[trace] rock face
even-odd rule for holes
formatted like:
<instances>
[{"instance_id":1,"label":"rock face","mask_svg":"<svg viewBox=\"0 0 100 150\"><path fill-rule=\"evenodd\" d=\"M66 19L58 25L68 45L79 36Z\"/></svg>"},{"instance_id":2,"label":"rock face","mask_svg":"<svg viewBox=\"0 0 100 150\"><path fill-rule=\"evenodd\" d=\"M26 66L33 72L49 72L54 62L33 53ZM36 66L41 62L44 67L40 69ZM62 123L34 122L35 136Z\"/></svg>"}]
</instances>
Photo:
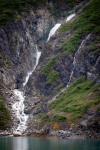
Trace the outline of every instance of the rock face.
<instances>
[{"instance_id":1,"label":"rock face","mask_svg":"<svg viewBox=\"0 0 100 150\"><path fill-rule=\"evenodd\" d=\"M97 34L91 34L87 40L85 41L84 45L81 49L80 53L77 54L75 65L76 66L73 66L74 56L76 55L59 54L62 50L60 46L63 40L62 39L62 35L59 36L59 32L57 36L56 34L56 37L53 37L51 41L44 47L44 51L46 51L46 56L48 55L49 57L47 58L43 57L43 58L38 67L37 66L36 74L34 74L34 76L30 78L28 85L28 87L32 87L30 89L28 88L27 92L26 92L28 96L31 95L31 97L34 97L34 101L33 99L29 101L31 107L33 108L30 108L30 112L32 112L34 118L34 115L39 114L43 112L47 111L47 105L46 101L51 101L52 99L56 94L57 93L61 93L60 90L63 91L67 88L65 88L63 87L66 87L70 80L70 84L79 78L84 76L87 80L95 80L96 78L96 83L97 85L100 81L99 79L100 71L100 66L99 68L100 59L99 52L95 53L92 53L92 49L86 47L90 45L89 43L92 43L95 39L99 37L99 35ZM59 73L59 77L58 78L56 74L56 78L53 81L48 83L48 76L46 75L53 69ZM47 74L43 72L44 71L43 69L47 62L51 62L51 69L49 64L49 71L46 67ZM65 34L63 34L63 39L65 35L65 40L66 38L68 33ZM57 42L58 38L59 40L61 37L61 41ZM95 112L96 114L95 110L93 114L95 117ZM54 58L55 54L58 57ZM51 58L53 58L53 61L51 61ZM85 48L87 48L87 50L86 52ZM98 97L98 101L99 99L100 97ZM60 94L56 95L59 96L59 95ZM34 106L31 105L34 104ZM87 37L86 35L85 38ZM56 45L55 43L56 40ZM51 76L53 75L52 73ZM72 72L73 70L73 74ZM40 103L40 107L39 105Z\"/></svg>"},{"instance_id":2,"label":"rock face","mask_svg":"<svg viewBox=\"0 0 100 150\"><path fill-rule=\"evenodd\" d=\"M39 10L39 11L34 13L32 10L29 14L23 14L23 19L9 25L5 27L0 30L0 46L1 54L5 56L4 57L9 57L7 58L11 60L7 60L6 58L5 59L6 62L0 62L5 64L12 68L11 71L9 68L9 73L7 69L8 76L5 71L4 75L3 72L3 68L1 68L1 77L6 85L11 85L11 82L14 82L13 87L13 89L16 85L19 88L25 77L25 76L29 70L30 71L33 68L35 59L34 57L36 50L36 44L39 43L38 45L41 46L45 41L47 37L49 31L51 27L54 23L54 20L52 16L49 22L48 18L50 17L50 12L49 14L48 10Z\"/></svg>"},{"instance_id":3,"label":"rock face","mask_svg":"<svg viewBox=\"0 0 100 150\"><path fill-rule=\"evenodd\" d=\"M61 29L57 32L43 48L43 52L40 63L34 75L30 79L27 87L32 87L27 90L26 94L30 97L35 97L35 100L31 99L27 105L34 105L29 109L25 110L34 114L30 116L29 127L31 129L39 129L44 128L49 126L50 131L57 129L56 130L64 129L62 130L68 130L70 129L73 133L77 135L92 136L100 137L100 132L98 128L99 122L99 117L96 117L96 114L99 114L100 100L100 96L99 92L100 92L99 86L100 82L99 75L100 77L100 69L99 65L100 61L100 52L98 48L99 46L99 39L100 35L96 32L90 33L92 32L85 33L80 36L80 41L77 45L76 43L78 37L74 40L73 35L75 34L75 30L67 27L71 30L64 29L64 32L61 32ZM79 105L80 113L83 112L82 116L78 118L79 121L73 119L73 121L67 121L67 125L62 127L61 123L68 119L66 116L69 115L69 116L73 114L73 111L77 104L73 104L74 98L74 96L72 100L69 96L70 99L67 104L67 99L66 95L67 91L66 89L71 83L74 87L72 91L72 95L76 89L76 94L80 91L81 87L72 83L81 78L81 76L85 78L86 85L85 90L87 90L87 94L83 87L83 92L81 90L82 98L80 94L77 98L80 99ZM69 44L71 38L73 38L72 42L76 44L75 52L68 52L68 46L67 51L63 51L63 44L67 42L68 45L73 49ZM90 104L80 109L80 105L84 105L86 101ZM68 105L72 110L68 109L69 112L61 107L68 108L63 105ZM48 104L55 100L57 101L51 105L48 109ZM92 115L88 114L88 110L89 106L91 109ZM92 81L94 82L90 88L87 84ZM80 132L76 132L78 128ZM94 87L95 91L91 88ZM91 102L93 99L93 103ZM72 107L69 106L73 105ZM52 120L53 117L53 122Z\"/></svg>"},{"instance_id":4,"label":"rock face","mask_svg":"<svg viewBox=\"0 0 100 150\"><path fill-rule=\"evenodd\" d=\"M36 69L34 73L30 78L24 90L25 96L25 113L29 115L28 128L27 133L40 130L42 132L51 130L52 134L52 125L51 121L48 121L48 117L51 112L48 108L48 104L56 95L56 97L67 88L68 84L69 85L81 77L85 77L87 81L88 80L95 80L95 84L98 84L100 81L99 77L100 75L100 66L99 68L100 60L100 51L96 49L90 45L97 40L96 46L100 47L98 38L99 40L100 36L98 33L84 33L80 39L75 51L71 53L63 51L63 46L65 42L69 40L76 31L72 29L67 30L69 31L62 32L58 30L55 35L51 37L50 41L46 42L51 28L59 21L61 22L65 19L65 15L68 15L69 11L61 8L62 12L59 18L57 14L52 15L52 10L56 10L57 3L54 6L50 0L50 6L51 10L49 12L48 7L42 8L35 10L31 9L29 12L21 14L21 18L15 22L8 25L0 29L0 81L1 83L0 88L0 92L4 98L3 102L6 106L10 112L11 116L11 122L10 127L18 123L12 111L12 104L17 100L14 99L13 90L16 89L23 89L23 83L25 82L25 78L28 72L32 71L34 67L36 59L35 57L36 53L36 45L42 53L39 64ZM80 121L79 127L81 129L79 130L88 129L90 126L93 131L98 128L98 121L96 122L95 117L96 115L98 119L98 115L99 111L97 109L93 112L91 117L89 117L90 111L86 114L84 119ZM71 13L74 9L77 13L81 12L82 6L81 2L77 7L75 6ZM62 123L62 129L68 130L68 125L65 125L65 123ZM69 134L69 130L63 133ZM76 18L72 19L72 23L73 22ZM77 54L77 52L80 47L80 50ZM81 45L83 41L83 47ZM90 36L87 38L88 34Z\"/></svg>"},{"instance_id":5,"label":"rock face","mask_svg":"<svg viewBox=\"0 0 100 150\"><path fill-rule=\"evenodd\" d=\"M88 39L84 42L84 46L80 49L80 51L76 56L72 54L73 55L67 55L67 54L62 52L62 50L61 46L65 39L67 39L70 35L69 33L59 34L54 37L53 37L49 43L45 45L43 51L45 51L45 56L50 56L45 58L44 55L42 61L40 62L40 66L38 66L36 75L30 82L33 80L35 83L33 84L41 91L41 95L43 93L45 96L50 95L52 96L53 92L54 92L55 88L62 88L68 84L69 80L72 82L79 78L80 77L84 76L88 79L86 80L91 80L95 79L99 76L100 72L100 66L99 68L100 59L99 52L95 53L92 53L92 51L89 47L90 44L91 46L92 41L93 41L100 36L97 34L91 34ZM48 81L48 75L50 71L51 71L54 70L58 72L58 79L56 74L54 81ZM47 63L48 62L49 62L46 69L45 67ZM74 66L73 62L75 61L75 66ZM83 49L87 48L87 51ZM74 61L74 56L76 57ZM71 75L71 74L73 70L73 74ZM99 79L96 81L99 82ZM85 39L87 36L84 37L84 38ZM70 75L71 77L71 79L70 79ZM79 46L80 47L81 43ZM50 59L53 58L52 60ZM63 36L63 40L62 38ZM35 81L34 80L35 78ZM59 87L60 86L62 87Z\"/></svg>"},{"instance_id":6,"label":"rock face","mask_svg":"<svg viewBox=\"0 0 100 150\"><path fill-rule=\"evenodd\" d=\"M34 67L36 60L36 56L35 58L36 52L36 46L38 42L38 47L44 46L43 45L47 38L47 36L51 27L55 22L55 21L54 17L52 17L47 9L41 9L34 12L31 9L30 13L23 13L22 15L22 19L17 21L17 22L10 24L0 29L0 78L1 84L0 86L1 94L4 98L4 102L10 111L12 110L12 103L14 103L13 90L17 88L17 89L22 88L22 86L24 82L28 72L32 71ZM12 119L13 121L13 114L11 111Z\"/></svg>"},{"instance_id":7,"label":"rock face","mask_svg":"<svg viewBox=\"0 0 100 150\"><path fill-rule=\"evenodd\" d=\"M48 2L46 7L41 7L35 10L32 6L29 11L25 12L21 12L20 14L15 21L1 28L0 29L0 83L1 81L0 88L0 95L4 97L3 100L5 104L11 112L12 103L15 102L13 95L13 90L17 88L18 89L22 88L22 86L25 80L25 78L28 72L32 71L35 65L36 45L38 45L38 50L43 51L44 44L47 40L48 35L50 30L55 24L58 21L63 19L73 7L74 6L70 7L68 5L68 9L63 8L62 10L63 6L61 8L62 12L57 15L56 11L59 7L58 3L53 4L50 0L50 3ZM26 88L26 93L29 91L30 87ZM41 61L42 60L46 54L42 54L45 55L41 57ZM30 95L28 99L32 99ZM26 103L32 103L27 101L26 101ZM75 7L73 10L77 9ZM13 117L12 115L12 119L13 121Z\"/></svg>"}]
</instances>

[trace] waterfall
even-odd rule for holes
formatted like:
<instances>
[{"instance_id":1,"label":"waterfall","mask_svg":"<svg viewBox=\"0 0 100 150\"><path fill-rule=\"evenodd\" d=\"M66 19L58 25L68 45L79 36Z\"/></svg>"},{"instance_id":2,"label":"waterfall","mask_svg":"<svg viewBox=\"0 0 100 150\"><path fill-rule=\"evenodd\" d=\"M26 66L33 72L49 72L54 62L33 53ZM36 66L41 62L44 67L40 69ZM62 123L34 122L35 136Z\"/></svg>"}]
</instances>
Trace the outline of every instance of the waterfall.
<instances>
[{"instance_id":1,"label":"waterfall","mask_svg":"<svg viewBox=\"0 0 100 150\"><path fill-rule=\"evenodd\" d=\"M30 77L36 68L39 62L40 56L41 56L41 52L38 51L37 44L36 47L36 63L33 69L33 70L28 72L24 83L23 82L23 87L26 85Z\"/></svg>"},{"instance_id":2,"label":"waterfall","mask_svg":"<svg viewBox=\"0 0 100 150\"><path fill-rule=\"evenodd\" d=\"M36 44L36 60L35 65L33 69L27 73L27 75L25 79L25 82L23 84L23 89L22 91L18 89L14 89L13 94L14 92L14 96L17 101L17 102L14 103L16 104L13 104L12 108L14 112L16 117L18 120L18 126L16 130L15 128L14 134L24 134L22 133L26 130L27 126L28 114L27 116L24 112L25 107L24 103L25 99L25 96L23 90L24 92L24 87L25 87L30 77L35 70L39 62L40 56L41 56L41 52L38 51L38 48ZM49 35L48 36L47 43L50 39L56 32L61 25L61 23L57 23L50 31ZM30 39L30 43L31 47L33 46L31 37L29 33L29 31L25 32L27 33L26 36ZM70 14L72 15L68 16L66 22L70 21L75 15L76 14ZM65 90L66 88L66 87L62 89L61 89L60 93L55 96L52 100L55 100L59 94ZM73 69L71 74L70 79L68 83L70 83L71 77L73 74L73 70L75 69ZM74 62L73 63L74 65Z\"/></svg>"},{"instance_id":3,"label":"waterfall","mask_svg":"<svg viewBox=\"0 0 100 150\"><path fill-rule=\"evenodd\" d=\"M84 39L81 43L81 44L78 49L76 53L75 54L73 62L73 66L70 76L67 86L68 87L71 82L72 77L74 72L74 70L76 66L76 62L78 54L80 53L82 48L83 48L86 41L87 41L87 38L88 40L91 34L89 34L86 38L86 39Z\"/></svg>"},{"instance_id":4,"label":"waterfall","mask_svg":"<svg viewBox=\"0 0 100 150\"><path fill-rule=\"evenodd\" d=\"M66 20L66 22L70 21L74 16L75 18L75 14L72 14L68 16Z\"/></svg>"},{"instance_id":5,"label":"waterfall","mask_svg":"<svg viewBox=\"0 0 100 150\"><path fill-rule=\"evenodd\" d=\"M50 31L47 41L47 43L50 39L55 33L61 25L60 23L57 23Z\"/></svg>"},{"instance_id":6,"label":"waterfall","mask_svg":"<svg viewBox=\"0 0 100 150\"><path fill-rule=\"evenodd\" d=\"M49 35L47 39L47 43L50 39L56 32L61 25L61 23L57 23L50 31ZM75 14L72 14L68 16L66 20L66 22L70 21L74 16L75 18Z\"/></svg>"},{"instance_id":7,"label":"waterfall","mask_svg":"<svg viewBox=\"0 0 100 150\"><path fill-rule=\"evenodd\" d=\"M13 104L12 108L15 113L16 117L18 120L18 125L17 129L12 133L20 135L26 130L27 126L28 114L27 116L24 112L25 107L24 103L25 97L24 92L19 90L20 89L16 89L12 92L14 92L14 96L17 100L18 101L14 104ZM37 44L36 47L36 62L34 67L32 71L28 72L24 83L23 84L23 90L24 88L33 72L34 72L39 62L40 56L41 56L41 52L38 51Z\"/></svg>"},{"instance_id":8,"label":"waterfall","mask_svg":"<svg viewBox=\"0 0 100 150\"><path fill-rule=\"evenodd\" d=\"M24 107L25 109L24 102L25 98L24 93L16 89L14 91L15 98L19 101L17 102L13 105L13 109L16 113L16 118L17 118L19 122L17 123L19 124L16 130L15 132L14 130L14 134L21 134L24 130L25 132L26 126L26 124L28 117L24 112Z\"/></svg>"},{"instance_id":9,"label":"waterfall","mask_svg":"<svg viewBox=\"0 0 100 150\"><path fill-rule=\"evenodd\" d=\"M76 66L76 62L78 55L79 53L80 55L81 50L84 46L87 40L87 38L88 40L91 34L90 34L88 35L87 35L86 39L83 40L80 45L77 51L74 56L73 63L73 67L71 71L71 72L68 83L67 84L64 88L60 90L60 92L51 99L48 103L50 103L56 100L59 95L66 90L66 87L67 89L69 85L70 85L72 77L73 77L74 70Z\"/></svg>"}]
</instances>

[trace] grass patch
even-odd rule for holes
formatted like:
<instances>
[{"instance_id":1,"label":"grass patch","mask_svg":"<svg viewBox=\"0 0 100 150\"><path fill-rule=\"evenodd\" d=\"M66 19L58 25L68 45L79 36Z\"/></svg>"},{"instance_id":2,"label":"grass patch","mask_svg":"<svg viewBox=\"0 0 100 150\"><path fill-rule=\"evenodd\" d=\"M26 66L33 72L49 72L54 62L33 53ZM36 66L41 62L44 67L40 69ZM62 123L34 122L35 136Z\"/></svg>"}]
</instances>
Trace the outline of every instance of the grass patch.
<instances>
[{"instance_id":1,"label":"grass patch","mask_svg":"<svg viewBox=\"0 0 100 150\"><path fill-rule=\"evenodd\" d=\"M62 46L64 51L67 51L68 55L69 54L76 52L77 49L80 43L81 35L83 31L79 31L78 29L78 31L71 35L71 37L66 41L65 42Z\"/></svg>"},{"instance_id":2,"label":"grass patch","mask_svg":"<svg viewBox=\"0 0 100 150\"><path fill-rule=\"evenodd\" d=\"M39 116L42 121L42 122L46 122L49 121L49 116L46 114L42 114Z\"/></svg>"},{"instance_id":3,"label":"grass patch","mask_svg":"<svg viewBox=\"0 0 100 150\"><path fill-rule=\"evenodd\" d=\"M47 63L44 68L43 67L41 71L42 75L46 76L46 81L47 79L46 83L48 84L51 84L56 81L60 78L60 76L59 71L58 73L55 69L54 71L54 67L53 69L54 65L57 61L57 57L54 58Z\"/></svg>"},{"instance_id":4,"label":"grass patch","mask_svg":"<svg viewBox=\"0 0 100 150\"><path fill-rule=\"evenodd\" d=\"M83 115L89 107L97 105L100 103L100 98L99 91L100 85L95 85L95 81L86 81L85 78L81 78L79 79L75 82L64 92L58 97L56 101L51 103L50 105L49 103L49 107L52 111L52 109L58 112L64 112L73 113L72 118L77 118L83 116Z\"/></svg>"},{"instance_id":5,"label":"grass patch","mask_svg":"<svg viewBox=\"0 0 100 150\"><path fill-rule=\"evenodd\" d=\"M60 78L60 76L59 72L58 72L54 70L53 70L51 71L50 71L47 77L47 84L51 84L56 81Z\"/></svg>"},{"instance_id":6,"label":"grass patch","mask_svg":"<svg viewBox=\"0 0 100 150\"><path fill-rule=\"evenodd\" d=\"M78 29L84 29L86 31L90 30L89 33L91 30L94 31L97 29L98 30L100 29L99 25L100 21L100 8L99 10L100 5L100 1L98 0L92 0L92 1L89 5L85 7L82 14L80 15L79 16L76 20L70 23L70 22L63 25L60 29L61 32L65 32L71 29L78 30L76 29L80 30ZM94 27L96 28L91 28Z\"/></svg>"},{"instance_id":7,"label":"grass patch","mask_svg":"<svg viewBox=\"0 0 100 150\"><path fill-rule=\"evenodd\" d=\"M54 64L57 62L57 58L55 56L53 59L48 62L45 66L46 67L43 67L41 71L43 75L47 75L51 69L52 69Z\"/></svg>"},{"instance_id":8,"label":"grass patch","mask_svg":"<svg viewBox=\"0 0 100 150\"><path fill-rule=\"evenodd\" d=\"M85 48L84 46L83 51L89 51L89 56L95 55L99 56L100 54L100 36L95 34L94 33L94 37L91 38L93 39L89 39L91 40L87 42L91 43L89 45L85 45Z\"/></svg>"},{"instance_id":9,"label":"grass patch","mask_svg":"<svg viewBox=\"0 0 100 150\"><path fill-rule=\"evenodd\" d=\"M56 92L60 91L60 88L61 90L64 86L63 82L62 84L61 84L54 89L54 93L58 93Z\"/></svg>"},{"instance_id":10,"label":"grass patch","mask_svg":"<svg viewBox=\"0 0 100 150\"><path fill-rule=\"evenodd\" d=\"M51 117L50 120L52 122L65 122L66 121L66 117L61 115L55 115Z\"/></svg>"}]
</instances>

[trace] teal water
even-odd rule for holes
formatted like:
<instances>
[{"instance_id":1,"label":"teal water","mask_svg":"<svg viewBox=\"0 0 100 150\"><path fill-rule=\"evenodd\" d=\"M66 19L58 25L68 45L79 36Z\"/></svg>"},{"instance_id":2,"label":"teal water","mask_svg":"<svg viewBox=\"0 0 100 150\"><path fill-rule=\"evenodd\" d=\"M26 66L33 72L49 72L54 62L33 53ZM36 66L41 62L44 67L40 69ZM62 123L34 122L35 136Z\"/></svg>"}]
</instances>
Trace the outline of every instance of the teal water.
<instances>
[{"instance_id":1,"label":"teal water","mask_svg":"<svg viewBox=\"0 0 100 150\"><path fill-rule=\"evenodd\" d=\"M55 139L57 140L51 140L45 139L34 137L0 137L0 150L100 150L100 140L90 140L84 139L86 140L82 139L69 139L61 140Z\"/></svg>"}]
</instances>

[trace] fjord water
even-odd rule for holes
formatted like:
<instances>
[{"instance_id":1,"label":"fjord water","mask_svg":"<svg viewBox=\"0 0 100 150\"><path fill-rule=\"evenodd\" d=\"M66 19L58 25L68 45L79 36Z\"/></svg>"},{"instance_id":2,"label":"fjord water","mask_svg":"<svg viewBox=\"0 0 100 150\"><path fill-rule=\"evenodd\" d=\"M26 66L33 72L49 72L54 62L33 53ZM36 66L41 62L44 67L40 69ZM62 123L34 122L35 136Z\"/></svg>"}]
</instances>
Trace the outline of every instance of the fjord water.
<instances>
[{"instance_id":1,"label":"fjord water","mask_svg":"<svg viewBox=\"0 0 100 150\"><path fill-rule=\"evenodd\" d=\"M0 150L100 150L100 140L83 139L66 139L62 140L58 139L54 139L50 140L42 138L32 137L0 137Z\"/></svg>"}]
</instances>

